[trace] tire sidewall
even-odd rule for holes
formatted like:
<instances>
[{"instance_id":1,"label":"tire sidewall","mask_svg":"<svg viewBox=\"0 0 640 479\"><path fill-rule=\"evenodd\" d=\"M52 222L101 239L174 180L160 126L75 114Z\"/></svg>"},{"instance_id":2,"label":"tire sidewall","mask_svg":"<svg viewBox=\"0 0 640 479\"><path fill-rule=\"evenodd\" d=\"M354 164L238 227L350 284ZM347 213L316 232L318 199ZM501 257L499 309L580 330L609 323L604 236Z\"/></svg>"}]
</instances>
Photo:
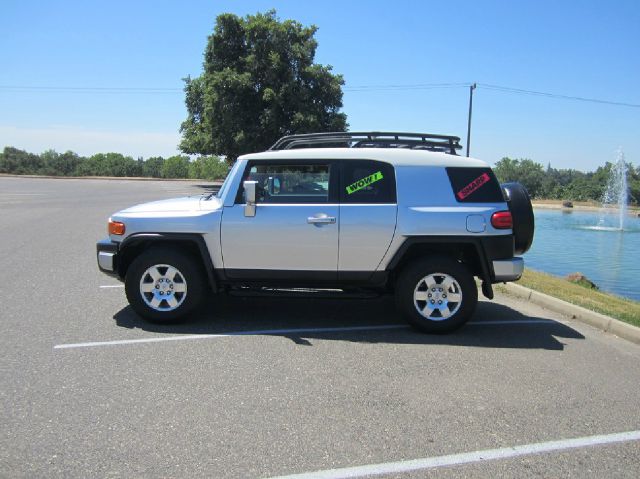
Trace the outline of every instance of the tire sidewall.
<instances>
[{"instance_id":1,"label":"tire sidewall","mask_svg":"<svg viewBox=\"0 0 640 479\"><path fill-rule=\"evenodd\" d=\"M403 270L396 285L396 298L397 306L404 315L406 320L415 328L423 332L432 333L445 333L457 329L466 323L474 313L477 303L477 288L473 276L465 265L447 257L434 256L422 259ZM454 278L460 286L462 297L462 303L457 311L450 317L444 320L437 321L427 319L418 312L414 304L414 291L419 282L425 277L435 273L444 273Z\"/></svg>"},{"instance_id":2,"label":"tire sidewall","mask_svg":"<svg viewBox=\"0 0 640 479\"><path fill-rule=\"evenodd\" d=\"M535 218L530 197L526 189L522 184L515 182L501 184L501 186L509 199L508 204L509 209L512 215L513 225L514 245L516 254L523 254L530 249L533 241L535 229Z\"/></svg>"},{"instance_id":3,"label":"tire sidewall","mask_svg":"<svg viewBox=\"0 0 640 479\"><path fill-rule=\"evenodd\" d=\"M161 323L168 323L181 321L191 312L198 307L202 299L204 290L203 285L203 276L194 259L185 253L164 247L153 247L144 252L133 261L127 271L125 279L125 292L130 305L136 313L148 320ZM149 267L160 264L171 265L180 271L187 285L186 299L176 309L169 311L157 311L146 304L140 292L140 282L144 273Z\"/></svg>"}]
</instances>

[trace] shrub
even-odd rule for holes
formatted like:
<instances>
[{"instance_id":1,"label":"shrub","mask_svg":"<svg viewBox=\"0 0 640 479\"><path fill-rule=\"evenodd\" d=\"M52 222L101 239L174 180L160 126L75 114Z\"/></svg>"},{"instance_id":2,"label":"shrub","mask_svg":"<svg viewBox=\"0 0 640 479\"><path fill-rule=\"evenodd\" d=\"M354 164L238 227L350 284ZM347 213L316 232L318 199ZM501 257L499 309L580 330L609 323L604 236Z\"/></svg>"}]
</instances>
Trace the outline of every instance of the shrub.
<instances>
[{"instance_id":1,"label":"shrub","mask_svg":"<svg viewBox=\"0 0 640 479\"><path fill-rule=\"evenodd\" d=\"M200 156L189 164L189 178L198 179L204 179L209 180L222 179L226 177L228 170L228 164L216 156Z\"/></svg>"},{"instance_id":2,"label":"shrub","mask_svg":"<svg viewBox=\"0 0 640 479\"><path fill-rule=\"evenodd\" d=\"M189 157L185 156L177 155L178 156L173 156L165 160L164 164L162 166L162 174L163 178L187 178L189 174Z\"/></svg>"}]
</instances>

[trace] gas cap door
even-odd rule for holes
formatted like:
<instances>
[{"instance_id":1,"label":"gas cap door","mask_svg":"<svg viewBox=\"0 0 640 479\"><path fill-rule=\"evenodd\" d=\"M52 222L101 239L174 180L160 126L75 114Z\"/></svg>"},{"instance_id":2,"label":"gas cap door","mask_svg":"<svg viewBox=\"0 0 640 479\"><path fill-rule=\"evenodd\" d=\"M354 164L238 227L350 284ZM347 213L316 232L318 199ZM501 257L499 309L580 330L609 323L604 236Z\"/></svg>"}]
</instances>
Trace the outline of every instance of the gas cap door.
<instances>
[{"instance_id":1,"label":"gas cap door","mask_svg":"<svg viewBox=\"0 0 640 479\"><path fill-rule=\"evenodd\" d=\"M472 214L467 216L466 224L466 228L468 232L475 233L483 233L486 229L486 223L484 215Z\"/></svg>"}]
</instances>

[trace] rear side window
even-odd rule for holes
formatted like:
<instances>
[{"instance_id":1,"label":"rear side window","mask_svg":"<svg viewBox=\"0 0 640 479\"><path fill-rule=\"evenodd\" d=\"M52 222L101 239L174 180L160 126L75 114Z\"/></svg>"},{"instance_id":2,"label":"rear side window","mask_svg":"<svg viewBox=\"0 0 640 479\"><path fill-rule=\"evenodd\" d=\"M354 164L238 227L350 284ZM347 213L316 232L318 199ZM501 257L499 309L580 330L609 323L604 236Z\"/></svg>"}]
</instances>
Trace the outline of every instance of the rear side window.
<instances>
[{"instance_id":1,"label":"rear side window","mask_svg":"<svg viewBox=\"0 0 640 479\"><path fill-rule=\"evenodd\" d=\"M463 203L488 203L505 202L504 197L500 186L491 168L486 167L482 168L468 167L448 167L446 169L456 200Z\"/></svg>"},{"instance_id":2,"label":"rear side window","mask_svg":"<svg viewBox=\"0 0 640 479\"><path fill-rule=\"evenodd\" d=\"M340 199L341 203L371 203L375 204L386 203L396 203L395 171L392 165L382 162L370 160L344 160L342 163L342 168L340 192Z\"/></svg>"}]
</instances>

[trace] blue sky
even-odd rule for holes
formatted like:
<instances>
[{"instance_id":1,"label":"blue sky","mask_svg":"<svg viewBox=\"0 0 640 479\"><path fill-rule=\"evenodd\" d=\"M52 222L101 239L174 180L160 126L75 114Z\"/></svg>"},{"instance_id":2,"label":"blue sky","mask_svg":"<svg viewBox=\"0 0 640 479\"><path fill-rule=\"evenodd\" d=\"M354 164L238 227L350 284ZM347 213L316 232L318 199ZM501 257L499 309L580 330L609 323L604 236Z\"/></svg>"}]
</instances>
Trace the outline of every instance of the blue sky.
<instances>
[{"instance_id":1,"label":"blue sky","mask_svg":"<svg viewBox=\"0 0 640 479\"><path fill-rule=\"evenodd\" d=\"M0 147L10 145L36 152L51 148L61 151L69 149L85 155L112 150L137 157L176 154L180 124L186 116L181 77L200 75L204 48L218 14L228 12L244 15L275 8L281 19L290 18L319 27L316 62L330 65L345 78L344 109L352 130L392 130L454 134L466 138L468 87L414 88L409 85L471 82L640 105L640 1L609 1L379 1L126 1L112 0L108 2L4 0L0 3L0 126ZM552 166L590 170L615 157L615 149L622 147L629 162L640 164L640 108L508 93L481 86L475 91L471 154L493 164L502 157L529 158Z\"/></svg>"}]
</instances>

